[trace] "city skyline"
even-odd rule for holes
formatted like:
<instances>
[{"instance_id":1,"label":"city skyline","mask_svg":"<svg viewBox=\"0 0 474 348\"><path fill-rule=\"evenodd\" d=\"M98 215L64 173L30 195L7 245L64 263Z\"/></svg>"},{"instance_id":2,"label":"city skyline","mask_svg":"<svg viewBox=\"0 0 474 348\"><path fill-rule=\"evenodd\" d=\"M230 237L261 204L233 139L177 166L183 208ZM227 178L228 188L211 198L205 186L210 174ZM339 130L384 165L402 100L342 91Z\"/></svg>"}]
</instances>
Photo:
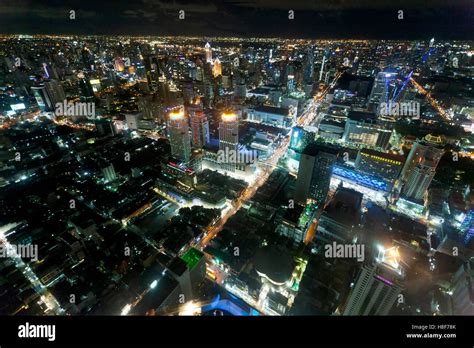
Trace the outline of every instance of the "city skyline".
<instances>
[{"instance_id":1,"label":"city skyline","mask_svg":"<svg viewBox=\"0 0 474 348\"><path fill-rule=\"evenodd\" d=\"M471 342L470 323L474 316L474 8L469 0L397 1L212 0L66 1L3 0L0 4L0 316L4 344L56 343L159 344L287 343L292 346L302 341L335 344L397 343L454 344ZM183 333L173 334L178 325Z\"/></svg>"}]
</instances>

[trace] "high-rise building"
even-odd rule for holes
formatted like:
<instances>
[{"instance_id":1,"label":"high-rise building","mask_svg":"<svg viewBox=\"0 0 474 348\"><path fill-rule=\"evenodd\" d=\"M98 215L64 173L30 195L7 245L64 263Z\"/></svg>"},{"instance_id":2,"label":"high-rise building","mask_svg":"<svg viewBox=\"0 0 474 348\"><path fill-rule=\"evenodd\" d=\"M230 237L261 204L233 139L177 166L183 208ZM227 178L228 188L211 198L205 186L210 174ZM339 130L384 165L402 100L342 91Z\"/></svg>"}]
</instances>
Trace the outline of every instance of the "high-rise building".
<instances>
[{"instance_id":1,"label":"high-rise building","mask_svg":"<svg viewBox=\"0 0 474 348\"><path fill-rule=\"evenodd\" d=\"M108 163L108 164L102 167L101 170L104 178L106 182L111 182L115 180L116 178L116 171L115 173L114 167L112 163Z\"/></svg>"},{"instance_id":2,"label":"high-rise building","mask_svg":"<svg viewBox=\"0 0 474 348\"><path fill-rule=\"evenodd\" d=\"M299 126L296 126L292 128L291 136L289 145L289 149L293 150L300 153L315 139L315 135L314 133Z\"/></svg>"},{"instance_id":3,"label":"high-rise building","mask_svg":"<svg viewBox=\"0 0 474 348\"><path fill-rule=\"evenodd\" d=\"M216 77L222 75L222 65L220 60L218 59L220 58L216 58L214 61L213 66L213 76Z\"/></svg>"},{"instance_id":4,"label":"high-rise building","mask_svg":"<svg viewBox=\"0 0 474 348\"><path fill-rule=\"evenodd\" d=\"M403 196L416 201L420 201L423 200L425 194L431 182L435 175L436 171L436 165L431 161L423 159L422 162L417 164L413 169L410 174L407 181L402 190Z\"/></svg>"},{"instance_id":5,"label":"high-rise building","mask_svg":"<svg viewBox=\"0 0 474 348\"><path fill-rule=\"evenodd\" d=\"M205 46L205 54L206 62L208 63L212 63L212 50L210 45L208 41Z\"/></svg>"},{"instance_id":6,"label":"high-rise building","mask_svg":"<svg viewBox=\"0 0 474 348\"><path fill-rule=\"evenodd\" d=\"M431 159L433 161L437 164L443 155L445 150L443 150L445 142L443 136L435 136L428 134L422 139L418 139L413 145L412 149L411 149L401 173L401 180L407 181L410 174L416 165L421 162L423 158Z\"/></svg>"},{"instance_id":7,"label":"high-rise building","mask_svg":"<svg viewBox=\"0 0 474 348\"><path fill-rule=\"evenodd\" d=\"M81 58L85 68L88 70L89 70L93 67L94 63L94 56L88 47L84 47L83 48L80 52Z\"/></svg>"},{"instance_id":8,"label":"high-rise building","mask_svg":"<svg viewBox=\"0 0 474 348\"><path fill-rule=\"evenodd\" d=\"M311 84L312 86L314 71L314 47L310 46L307 50L304 63L304 80L305 84Z\"/></svg>"},{"instance_id":9,"label":"high-rise building","mask_svg":"<svg viewBox=\"0 0 474 348\"><path fill-rule=\"evenodd\" d=\"M164 75L162 75L158 77L158 82L156 83L156 87L158 98L167 105L171 105L174 101L173 96L171 92L170 87L166 78Z\"/></svg>"},{"instance_id":10,"label":"high-rise building","mask_svg":"<svg viewBox=\"0 0 474 348\"><path fill-rule=\"evenodd\" d=\"M326 244L335 242L340 243L352 243L354 239L360 232L360 227L362 219L362 208L363 194L355 190L345 187L339 186L329 201L324 205L324 209L318 220L317 231L315 235L315 239L318 243L322 243ZM335 164L334 168L338 168Z\"/></svg>"},{"instance_id":11,"label":"high-rise building","mask_svg":"<svg viewBox=\"0 0 474 348\"><path fill-rule=\"evenodd\" d=\"M157 94L149 94L138 97L137 103L139 111L143 113L143 120L156 120L160 119L160 116L162 112L162 108L158 98Z\"/></svg>"},{"instance_id":12,"label":"high-rise building","mask_svg":"<svg viewBox=\"0 0 474 348\"><path fill-rule=\"evenodd\" d=\"M402 289L402 281L404 277L404 271L401 266L400 255L397 247L393 247L386 249L379 246L378 255L375 259L364 265L359 273L353 289L352 289L343 313L345 315L387 315L390 311Z\"/></svg>"},{"instance_id":13,"label":"high-rise building","mask_svg":"<svg viewBox=\"0 0 474 348\"><path fill-rule=\"evenodd\" d=\"M57 103L63 103L66 99L65 93L62 85L60 81L54 80L49 80L51 81L46 81L44 85L45 85L46 90L54 106Z\"/></svg>"},{"instance_id":14,"label":"high-rise building","mask_svg":"<svg viewBox=\"0 0 474 348\"><path fill-rule=\"evenodd\" d=\"M86 102L94 102L95 100L95 95L91 84L89 80L84 78L83 78L79 80L79 86L81 95L80 100Z\"/></svg>"},{"instance_id":15,"label":"high-rise building","mask_svg":"<svg viewBox=\"0 0 474 348\"><path fill-rule=\"evenodd\" d=\"M379 72L376 77L369 98L369 105L371 105L373 109L377 109L378 105L383 102L387 102L391 100L390 95L391 89L390 84L392 80L396 78L396 73L383 72Z\"/></svg>"},{"instance_id":16,"label":"high-rise building","mask_svg":"<svg viewBox=\"0 0 474 348\"><path fill-rule=\"evenodd\" d=\"M446 292L449 296L450 301L448 302L449 310L448 314L453 315L474 315L474 272L473 261L470 260L463 263L457 272L453 276L449 286Z\"/></svg>"},{"instance_id":17,"label":"high-rise building","mask_svg":"<svg viewBox=\"0 0 474 348\"><path fill-rule=\"evenodd\" d=\"M295 198L296 202L305 205L309 199L315 201L320 205L323 205L327 197L329 189L333 166L336 161L338 152L335 149L317 144L309 144L303 151L300 161L295 191Z\"/></svg>"},{"instance_id":18,"label":"high-rise building","mask_svg":"<svg viewBox=\"0 0 474 348\"><path fill-rule=\"evenodd\" d=\"M192 145L198 148L201 148L209 142L209 125L207 117L203 111L195 111L190 114L190 119L192 138Z\"/></svg>"},{"instance_id":19,"label":"high-rise building","mask_svg":"<svg viewBox=\"0 0 474 348\"><path fill-rule=\"evenodd\" d=\"M435 174L437 165L444 153L444 139L440 136L434 136L429 134L422 139L415 142L409 154L401 173L401 179L404 184L402 191L402 195L408 198L416 200L421 200L429 186Z\"/></svg>"},{"instance_id":20,"label":"high-rise building","mask_svg":"<svg viewBox=\"0 0 474 348\"><path fill-rule=\"evenodd\" d=\"M231 159L233 158L237 159L238 155L239 134L238 129L239 124L237 115L234 113L223 113L222 116L221 121L219 124L219 149L226 157L226 163L222 164L222 168L231 171L235 171L236 163L232 163Z\"/></svg>"},{"instance_id":21,"label":"high-rise building","mask_svg":"<svg viewBox=\"0 0 474 348\"><path fill-rule=\"evenodd\" d=\"M168 125L168 131L171 148L171 152L172 156L182 161L187 162L189 161L191 154L191 147L189 133L189 129L188 120L185 114L183 109L178 109L180 110L173 111L169 114Z\"/></svg>"},{"instance_id":22,"label":"high-rise building","mask_svg":"<svg viewBox=\"0 0 474 348\"><path fill-rule=\"evenodd\" d=\"M469 244L474 236L474 210L471 208L467 213L464 218L459 228L460 232L462 235L462 240L465 245Z\"/></svg>"},{"instance_id":23,"label":"high-rise building","mask_svg":"<svg viewBox=\"0 0 474 348\"><path fill-rule=\"evenodd\" d=\"M153 91L157 89L157 87L158 79L161 74L159 66L158 58L156 56L148 55L147 55L143 58L146 75L148 86L151 91Z\"/></svg>"},{"instance_id":24,"label":"high-rise building","mask_svg":"<svg viewBox=\"0 0 474 348\"><path fill-rule=\"evenodd\" d=\"M123 72L125 70L125 66L124 61L120 58L116 58L114 61L114 67L117 72Z\"/></svg>"},{"instance_id":25,"label":"high-rise building","mask_svg":"<svg viewBox=\"0 0 474 348\"><path fill-rule=\"evenodd\" d=\"M56 67L54 63L43 63L44 76L49 79L50 78L54 79L58 79L59 77Z\"/></svg>"},{"instance_id":26,"label":"high-rise building","mask_svg":"<svg viewBox=\"0 0 474 348\"><path fill-rule=\"evenodd\" d=\"M326 55L324 55L322 60L319 76L319 81L322 81L323 77L324 69L326 61Z\"/></svg>"},{"instance_id":27,"label":"high-rise building","mask_svg":"<svg viewBox=\"0 0 474 348\"><path fill-rule=\"evenodd\" d=\"M287 92L290 93L294 92L296 87L295 76L291 74L287 76Z\"/></svg>"},{"instance_id":28,"label":"high-rise building","mask_svg":"<svg viewBox=\"0 0 474 348\"><path fill-rule=\"evenodd\" d=\"M50 99L48 93L47 95L46 89L44 85L38 85L40 86L35 86L31 87L31 89L38 105L41 111L54 111L54 105Z\"/></svg>"},{"instance_id":29,"label":"high-rise building","mask_svg":"<svg viewBox=\"0 0 474 348\"><path fill-rule=\"evenodd\" d=\"M46 111L54 111L56 103L63 103L66 99L65 93L62 84L58 81L54 80L50 80L41 85L31 87L32 91L41 110Z\"/></svg>"}]
</instances>

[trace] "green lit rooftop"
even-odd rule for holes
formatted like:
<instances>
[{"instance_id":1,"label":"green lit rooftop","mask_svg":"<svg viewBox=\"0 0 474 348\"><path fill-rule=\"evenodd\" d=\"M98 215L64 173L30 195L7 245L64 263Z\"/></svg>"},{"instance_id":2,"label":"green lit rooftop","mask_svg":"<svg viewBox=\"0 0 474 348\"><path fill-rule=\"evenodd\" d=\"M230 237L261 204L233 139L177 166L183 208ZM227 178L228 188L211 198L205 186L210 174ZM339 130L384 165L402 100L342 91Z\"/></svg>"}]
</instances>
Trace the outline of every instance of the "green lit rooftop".
<instances>
[{"instance_id":1,"label":"green lit rooftop","mask_svg":"<svg viewBox=\"0 0 474 348\"><path fill-rule=\"evenodd\" d=\"M204 255L203 253L198 250L194 248L192 248L184 254L181 258L185 261L188 266L189 270L193 269L200 260Z\"/></svg>"}]
</instances>

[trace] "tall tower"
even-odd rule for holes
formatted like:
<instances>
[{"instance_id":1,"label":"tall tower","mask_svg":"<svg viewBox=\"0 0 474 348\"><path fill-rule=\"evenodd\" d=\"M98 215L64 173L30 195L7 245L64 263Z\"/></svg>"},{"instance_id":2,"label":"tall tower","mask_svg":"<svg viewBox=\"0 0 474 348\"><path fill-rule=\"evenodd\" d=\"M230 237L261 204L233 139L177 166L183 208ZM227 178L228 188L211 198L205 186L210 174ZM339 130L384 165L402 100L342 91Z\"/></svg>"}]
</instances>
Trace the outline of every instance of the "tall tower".
<instances>
[{"instance_id":1,"label":"tall tower","mask_svg":"<svg viewBox=\"0 0 474 348\"><path fill-rule=\"evenodd\" d=\"M295 90L295 76L293 75L288 75L287 78L287 92L290 93L294 92Z\"/></svg>"},{"instance_id":2,"label":"tall tower","mask_svg":"<svg viewBox=\"0 0 474 348\"><path fill-rule=\"evenodd\" d=\"M400 263L400 257L397 246L386 249L379 246L378 256L371 262L363 266L352 289L343 314L346 315L387 315L391 309L402 289L401 281L404 279L404 271Z\"/></svg>"},{"instance_id":3,"label":"tall tower","mask_svg":"<svg viewBox=\"0 0 474 348\"><path fill-rule=\"evenodd\" d=\"M449 288L447 290L449 297L449 304L450 312L447 314L460 315L474 315L474 300L473 296L474 292L474 263L471 258L469 261L464 262L458 270L453 276L450 282Z\"/></svg>"},{"instance_id":4,"label":"tall tower","mask_svg":"<svg viewBox=\"0 0 474 348\"><path fill-rule=\"evenodd\" d=\"M184 110L180 109L172 112L169 114L168 125L168 130L172 156L184 162L188 162L190 158L191 150L190 142L188 121L184 114Z\"/></svg>"},{"instance_id":5,"label":"tall tower","mask_svg":"<svg viewBox=\"0 0 474 348\"><path fill-rule=\"evenodd\" d=\"M116 173L114 167L112 163L107 163L103 165L101 169L105 182L109 183L114 181L117 178Z\"/></svg>"},{"instance_id":6,"label":"tall tower","mask_svg":"<svg viewBox=\"0 0 474 348\"><path fill-rule=\"evenodd\" d=\"M323 74L326 61L326 54L324 54L323 59L321 65L319 77L319 81L322 81Z\"/></svg>"},{"instance_id":7,"label":"tall tower","mask_svg":"<svg viewBox=\"0 0 474 348\"><path fill-rule=\"evenodd\" d=\"M308 199L315 201L321 206L323 206L326 200L330 185L330 181L334 164L337 159L337 150L327 147L314 144L309 144L303 151L301 156L297 179L295 191L295 196L296 202L305 205Z\"/></svg>"},{"instance_id":8,"label":"tall tower","mask_svg":"<svg viewBox=\"0 0 474 348\"><path fill-rule=\"evenodd\" d=\"M54 111L55 108L48 94L44 85L37 85L39 86L35 86L31 87L31 89L39 107L42 111Z\"/></svg>"},{"instance_id":9,"label":"tall tower","mask_svg":"<svg viewBox=\"0 0 474 348\"><path fill-rule=\"evenodd\" d=\"M83 78L79 80L79 84L81 95L80 97L81 101L88 102L94 102L95 98L95 95L91 84L90 81L85 78Z\"/></svg>"},{"instance_id":10,"label":"tall tower","mask_svg":"<svg viewBox=\"0 0 474 348\"><path fill-rule=\"evenodd\" d=\"M307 84L312 84L313 80L314 70L314 47L311 45L312 46L308 47L307 52L305 57L304 68L304 82Z\"/></svg>"},{"instance_id":11,"label":"tall tower","mask_svg":"<svg viewBox=\"0 0 474 348\"><path fill-rule=\"evenodd\" d=\"M391 93L391 89L390 84L392 80L396 77L396 73L380 72L376 76L371 92L369 96L369 104L371 104L372 108L378 110L380 103L384 102L388 103L391 99L390 95Z\"/></svg>"},{"instance_id":12,"label":"tall tower","mask_svg":"<svg viewBox=\"0 0 474 348\"><path fill-rule=\"evenodd\" d=\"M65 93L62 85L60 81L54 80L49 80L42 85L34 86L31 88L39 106L41 110L48 111L54 111L57 103L63 103L66 99Z\"/></svg>"},{"instance_id":13,"label":"tall tower","mask_svg":"<svg viewBox=\"0 0 474 348\"><path fill-rule=\"evenodd\" d=\"M225 155L226 162L223 166L224 169L231 171L235 171L236 163L231 160L233 158L237 159L238 155L238 142L239 138L238 133L238 116L234 113L223 113L219 127L219 151Z\"/></svg>"},{"instance_id":14,"label":"tall tower","mask_svg":"<svg viewBox=\"0 0 474 348\"><path fill-rule=\"evenodd\" d=\"M222 65L220 60L218 59L220 58L216 58L214 61L213 70L213 76L216 77L222 75Z\"/></svg>"},{"instance_id":15,"label":"tall tower","mask_svg":"<svg viewBox=\"0 0 474 348\"><path fill-rule=\"evenodd\" d=\"M423 158L429 158L433 160L437 164L443 155L444 153L444 139L440 136L434 136L428 133L423 139L419 139L414 143L412 148L408 156L404 166L401 173L401 179L406 182L410 174L416 165L421 162Z\"/></svg>"},{"instance_id":16,"label":"tall tower","mask_svg":"<svg viewBox=\"0 0 474 348\"><path fill-rule=\"evenodd\" d=\"M212 52L211 47L208 41L205 46L205 54L206 62L208 63L212 63Z\"/></svg>"},{"instance_id":17,"label":"tall tower","mask_svg":"<svg viewBox=\"0 0 474 348\"><path fill-rule=\"evenodd\" d=\"M403 188L402 192L404 197L410 198L414 200L419 201L423 200L424 195L436 173L436 165L431 161L423 159L421 163L418 163L412 171L409 177L407 182Z\"/></svg>"},{"instance_id":18,"label":"tall tower","mask_svg":"<svg viewBox=\"0 0 474 348\"><path fill-rule=\"evenodd\" d=\"M201 148L209 142L209 125L207 117L203 111L195 111L190 113L190 119L192 138L192 145L198 148Z\"/></svg>"},{"instance_id":19,"label":"tall tower","mask_svg":"<svg viewBox=\"0 0 474 348\"><path fill-rule=\"evenodd\" d=\"M434 136L429 134L422 139L415 142L409 154L401 173L400 177L404 185L402 193L405 197L417 200L421 200L424 194L428 188L435 174L436 168L440 160L444 153L444 139L440 136Z\"/></svg>"}]
</instances>

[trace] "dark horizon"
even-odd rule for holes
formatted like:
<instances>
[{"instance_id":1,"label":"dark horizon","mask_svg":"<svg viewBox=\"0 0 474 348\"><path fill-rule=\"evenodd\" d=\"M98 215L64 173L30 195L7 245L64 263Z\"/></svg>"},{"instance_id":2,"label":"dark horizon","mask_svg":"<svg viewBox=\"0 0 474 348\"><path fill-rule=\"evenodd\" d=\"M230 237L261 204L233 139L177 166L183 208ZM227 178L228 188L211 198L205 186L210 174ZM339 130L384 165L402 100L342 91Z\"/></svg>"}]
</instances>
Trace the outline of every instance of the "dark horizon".
<instances>
[{"instance_id":1,"label":"dark horizon","mask_svg":"<svg viewBox=\"0 0 474 348\"><path fill-rule=\"evenodd\" d=\"M278 1L264 0L248 2L209 0L197 3L193 1L179 1L168 3L159 0L125 1L121 0L96 2L47 0L36 3L29 0L7 1L0 3L1 34L50 35L115 35L138 36L219 36L303 39L375 39L426 40L432 37L443 40L471 40L474 29L474 12L469 0L461 0L446 2L441 0L427 1L400 1L397 6L389 1L375 3L366 0L340 1L336 4L307 3L306 1ZM294 19L288 19L288 10L294 10ZM185 19L178 19L180 9L184 11ZM69 19L71 9L75 11L75 19ZM403 19L398 19L398 10L403 10Z\"/></svg>"}]
</instances>

